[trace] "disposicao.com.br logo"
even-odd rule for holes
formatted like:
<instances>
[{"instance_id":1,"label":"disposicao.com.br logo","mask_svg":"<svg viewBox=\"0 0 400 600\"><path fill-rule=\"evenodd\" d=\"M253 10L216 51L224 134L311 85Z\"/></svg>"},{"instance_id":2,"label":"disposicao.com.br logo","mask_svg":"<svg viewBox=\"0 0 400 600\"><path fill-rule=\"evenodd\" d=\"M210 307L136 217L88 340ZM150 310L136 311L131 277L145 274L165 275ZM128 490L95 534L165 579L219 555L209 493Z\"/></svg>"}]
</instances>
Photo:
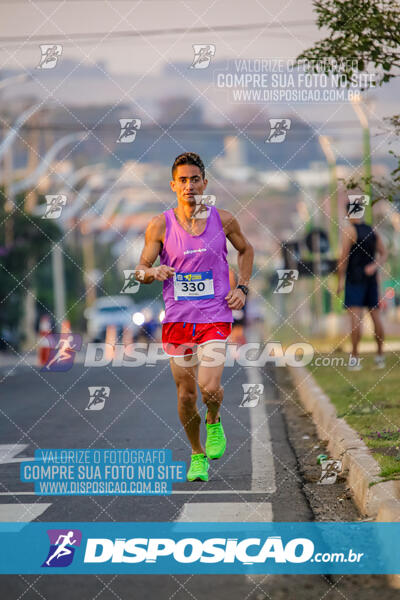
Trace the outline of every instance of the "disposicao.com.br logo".
<instances>
[{"instance_id":1,"label":"disposicao.com.br logo","mask_svg":"<svg viewBox=\"0 0 400 600\"><path fill-rule=\"evenodd\" d=\"M90 522L52 523L34 522L21 527L20 523L4 523L0 535L0 574L38 573L45 574L63 573L74 574L179 574L183 573L214 574L264 573L279 574L315 574L319 573L346 574L380 574L395 573L398 568L398 558L400 550L400 523L371 523L249 522L243 523L223 522Z\"/></svg>"},{"instance_id":2,"label":"disposicao.com.br logo","mask_svg":"<svg viewBox=\"0 0 400 600\"><path fill-rule=\"evenodd\" d=\"M284 545L281 536L269 536L264 540L260 538L247 538L240 540L233 538L210 538L203 540L192 537L176 540L169 538L118 538L113 540L104 538L91 538L87 540L84 558L84 563L103 563L111 561L113 563L155 563L168 557L177 563L185 564L192 563L240 563L244 565L262 564L267 562L299 564L309 562L359 562L364 553L357 553L350 549L346 554L342 552L330 553L316 553L313 541L307 538L293 538Z\"/></svg>"}]
</instances>

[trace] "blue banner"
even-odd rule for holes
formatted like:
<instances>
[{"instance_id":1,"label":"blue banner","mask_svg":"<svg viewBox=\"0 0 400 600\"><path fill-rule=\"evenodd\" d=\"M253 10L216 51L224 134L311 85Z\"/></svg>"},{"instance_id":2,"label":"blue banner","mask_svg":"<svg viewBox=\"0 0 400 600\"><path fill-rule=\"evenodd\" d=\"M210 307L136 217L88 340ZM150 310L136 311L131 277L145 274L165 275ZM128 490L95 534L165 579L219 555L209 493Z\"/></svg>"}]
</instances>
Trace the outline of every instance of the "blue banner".
<instances>
[{"instance_id":1,"label":"blue banner","mask_svg":"<svg viewBox=\"0 0 400 600\"><path fill-rule=\"evenodd\" d=\"M96 522L50 523L0 523L0 574L183 574L353 574L384 574L400 572L400 523L214 523Z\"/></svg>"}]
</instances>

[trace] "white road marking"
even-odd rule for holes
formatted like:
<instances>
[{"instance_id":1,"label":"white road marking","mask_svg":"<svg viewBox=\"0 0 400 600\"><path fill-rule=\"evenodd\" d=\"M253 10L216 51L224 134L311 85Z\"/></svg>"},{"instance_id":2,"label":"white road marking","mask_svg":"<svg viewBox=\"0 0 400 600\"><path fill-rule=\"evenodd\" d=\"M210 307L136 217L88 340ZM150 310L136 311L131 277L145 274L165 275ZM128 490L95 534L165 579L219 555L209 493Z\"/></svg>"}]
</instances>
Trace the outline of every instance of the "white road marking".
<instances>
[{"instance_id":1,"label":"white road marking","mask_svg":"<svg viewBox=\"0 0 400 600\"><path fill-rule=\"evenodd\" d=\"M2 444L0 447L0 464L16 463L26 461L34 460L34 457L15 457L19 454L29 446L26 444Z\"/></svg>"},{"instance_id":2,"label":"white road marking","mask_svg":"<svg viewBox=\"0 0 400 600\"><path fill-rule=\"evenodd\" d=\"M29 522L35 519L42 514L45 510L52 505L48 503L36 503L32 504L14 503L12 504L0 504L0 522Z\"/></svg>"},{"instance_id":3,"label":"white road marking","mask_svg":"<svg viewBox=\"0 0 400 600\"><path fill-rule=\"evenodd\" d=\"M0 492L0 496L10 496L29 495L34 496L38 495L34 492L18 491L15 492L10 491L6 492Z\"/></svg>"},{"instance_id":4,"label":"white road marking","mask_svg":"<svg viewBox=\"0 0 400 600\"><path fill-rule=\"evenodd\" d=\"M0 522L29 522L35 519L45 512L51 505L50 503L26 503L19 502L15 503L10 503L0 504ZM19 463L23 461L27 461L34 460L34 457L16 457L29 446L26 444L4 444L0 446L0 464ZM1 496L14 496L27 495L36 496L35 492L16 492L9 491L5 492L0 492Z\"/></svg>"},{"instance_id":5,"label":"white road marking","mask_svg":"<svg viewBox=\"0 0 400 600\"><path fill-rule=\"evenodd\" d=\"M196 503L193 502L184 504L177 520L179 522L246 522L259 521L268 522L272 521L272 503L258 502L249 503L245 502L211 502L213 503L202 502Z\"/></svg>"},{"instance_id":6,"label":"white road marking","mask_svg":"<svg viewBox=\"0 0 400 600\"><path fill-rule=\"evenodd\" d=\"M252 470L251 488L252 492L266 493L273 494L276 490L275 473L271 438L269 424L265 405L264 401L260 401L257 406L250 408L241 408L242 411L249 410L251 437L251 448ZM248 383L255 384L261 384L263 381L260 368L250 367L247 370ZM247 336L248 342L262 344L262 337L258 328L253 328L249 327L247 330Z\"/></svg>"},{"instance_id":7,"label":"white road marking","mask_svg":"<svg viewBox=\"0 0 400 600\"><path fill-rule=\"evenodd\" d=\"M252 492L273 494L276 490L275 473L272 446L268 420L264 402L260 401L257 406L248 409L244 408L240 410L248 410L250 414L251 444L252 475L251 482L251 488ZM248 368L248 382L254 384L262 383L262 378L258 368Z\"/></svg>"}]
</instances>

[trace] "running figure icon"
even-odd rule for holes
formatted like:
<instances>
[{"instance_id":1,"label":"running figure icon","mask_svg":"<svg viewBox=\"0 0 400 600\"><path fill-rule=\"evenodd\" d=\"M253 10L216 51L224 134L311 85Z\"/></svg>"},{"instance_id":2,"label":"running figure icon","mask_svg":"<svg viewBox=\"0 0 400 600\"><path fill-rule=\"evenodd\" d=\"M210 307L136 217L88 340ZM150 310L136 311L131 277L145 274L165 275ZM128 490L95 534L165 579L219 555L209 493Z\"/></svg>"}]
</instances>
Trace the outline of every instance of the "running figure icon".
<instances>
[{"instance_id":1,"label":"running figure icon","mask_svg":"<svg viewBox=\"0 0 400 600\"><path fill-rule=\"evenodd\" d=\"M278 274L279 280L276 288L273 293L287 293L292 291L295 282L298 278L298 271L294 270L278 270Z\"/></svg>"},{"instance_id":2,"label":"running figure icon","mask_svg":"<svg viewBox=\"0 0 400 600\"><path fill-rule=\"evenodd\" d=\"M72 539L74 534L73 531L69 531L68 534L60 535L55 543L57 547L55 551L47 560L45 564L50 566L50 562L54 559L57 559L67 555L72 554L72 550L66 546L70 545L74 545L77 541L76 539Z\"/></svg>"},{"instance_id":3,"label":"running figure icon","mask_svg":"<svg viewBox=\"0 0 400 600\"><path fill-rule=\"evenodd\" d=\"M50 368L53 364L71 360L71 355L76 347L76 344L72 343L74 339L73 335L69 335L66 339L60 338L56 346L57 351L53 357L48 363L45 367L48 371Z\"/></svg>"}]
</instances>

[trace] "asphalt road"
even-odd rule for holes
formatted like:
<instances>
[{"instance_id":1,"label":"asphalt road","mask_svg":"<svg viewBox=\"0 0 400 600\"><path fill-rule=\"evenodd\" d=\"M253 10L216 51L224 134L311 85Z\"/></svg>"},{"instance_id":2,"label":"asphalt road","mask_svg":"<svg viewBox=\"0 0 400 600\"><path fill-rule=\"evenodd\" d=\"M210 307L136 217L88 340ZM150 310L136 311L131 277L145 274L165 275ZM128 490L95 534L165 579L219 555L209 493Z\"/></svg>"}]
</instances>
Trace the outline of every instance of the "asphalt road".
<instances>
[{"instance_id":1,"label":"asphalt road","mask_svg":"<svg viewBox=\"0 0 400 600\"><path fill-rule=\"evenodd\" d=\"M315 456L319 451L314 428L289 398L290 384L272 369L226 368L224 374L225 397L221 414L229 445L223 459L211 462L209 483L198 482L174 484L172 496L82 496L38 497L32 493L33 486L19 480L19 462L22 457L32 457L36 448L167 448L172 450L174 460L189 461L190 449L177 415L175 385L166 362L155 366L136 368L87 368L78 363L67 373L42 373L36 368L20 365L11 374L9 367L0 369L1 393L0 418L1 441L0 452L0 521L171 521L187 520L290 521L310 521L316 518L315 507L319 507L319 519L332 520L330 513L320 509L323 504L332 505L328 496L319 502L305 466L315 462ZM386 589L383 577L263 576L74 576L48 576L0 576L0 589L7 600L43 598L47 600L77 598L84 600L98 598L182 600L187 597L196 600L208 598L259 600L266 598L358 598L359 593L366 597L398 598L398 592ZM85 411L89 399L88 386L110 386L110 395L101 411ZM264 397L255 408L242 407L243 383L263 383ZM356 520L358 516L350 499L341 510L340 520ZM332 493L337 495L345 489L341 483ZM9 445L19 444L10 456ZM77 591L71 596L71 583Z\"/></svg>"}]
</instances>

